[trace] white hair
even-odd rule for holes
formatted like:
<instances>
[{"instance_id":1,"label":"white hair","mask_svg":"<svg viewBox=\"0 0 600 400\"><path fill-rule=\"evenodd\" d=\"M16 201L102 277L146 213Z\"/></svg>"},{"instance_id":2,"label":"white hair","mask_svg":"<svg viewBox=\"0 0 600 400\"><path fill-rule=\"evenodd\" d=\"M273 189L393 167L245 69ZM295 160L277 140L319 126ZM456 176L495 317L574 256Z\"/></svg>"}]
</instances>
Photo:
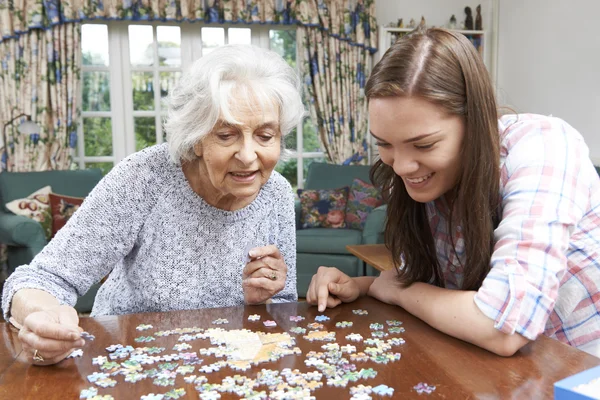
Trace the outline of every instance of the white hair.
<instances>
[{"instance_id":1,"label":"white hair","mask_svg":"<svg viewBox=\"0 0 600 400\"><path fill-rule=\"evenodd\" d=\"M194 147L205 135L211 131L220 119L237 124L231 112L232 105L244 100L251 106L262 110L275 104L279 111L282 153L285 153L284 137L301 122L305 114L300 92L300 80L295 70L280 56L275 52L249 45L226 45L216 49L196 61L172 89L168 98L168 116L164 124L171 158L176 163L195 159Z\"/></svg>"}]
</instances>

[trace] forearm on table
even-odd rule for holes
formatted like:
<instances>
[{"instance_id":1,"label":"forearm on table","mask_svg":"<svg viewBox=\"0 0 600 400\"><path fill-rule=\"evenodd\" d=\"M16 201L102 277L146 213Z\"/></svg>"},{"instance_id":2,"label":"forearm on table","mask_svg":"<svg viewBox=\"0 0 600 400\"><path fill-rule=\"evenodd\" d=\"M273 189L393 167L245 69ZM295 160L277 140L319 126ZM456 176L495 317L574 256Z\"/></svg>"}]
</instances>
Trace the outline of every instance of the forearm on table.
<instances>
[{"instance_id":1,"label":"forearm on table","mask_svg":"<svg viewBox=\"0 0 600 400\"><path fill-rule=\"evenodd\" d=\"M20 328L28 315L34 312L50 309L60 305L59 301L52 295L45 291L37 289L20 289L13 296L10 310L11 318L11 323Z\"/></svg>"},{"instance_id":2,"label":"forearm on table","mask_svg":"<svg viewBox=\"0 0 600 400\"><path fill-rule=\"evenodd\" d=\"M364 276L360 277L356 277L352 279L356 282L359 287L360 291L360 297L366 296L368 293L370 287L376 277Z\"/></svg>"},{"instance_id":3,"label":"forearm on table","mask_svg":"<svg viewBox=\"0 0 600 400\"><path fill-rule=\"evenodd\" d=\"M415 283L399 293L397 304L413 315L419 318L434 328L449 335L468 342L502 356L510 356L523 346L528 343L527 339L516 333L511 335L503 333L494 327L494 321L481 312L474 301L475 291L463 291L440 288L426 283Z\"/></svg>"}]
</instances>

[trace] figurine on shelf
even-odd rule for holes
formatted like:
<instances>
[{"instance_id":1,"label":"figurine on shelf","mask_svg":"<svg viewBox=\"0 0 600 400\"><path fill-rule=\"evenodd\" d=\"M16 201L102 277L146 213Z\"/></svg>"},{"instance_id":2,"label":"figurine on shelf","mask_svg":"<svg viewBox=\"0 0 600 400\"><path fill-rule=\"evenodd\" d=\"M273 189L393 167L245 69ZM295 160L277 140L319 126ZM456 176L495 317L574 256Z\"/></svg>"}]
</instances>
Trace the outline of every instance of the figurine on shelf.
<instances>
[{"instance_id":1,"label":"figurine on shelf","mask_svg":"<svg viewBox=\"0 0 600 400\"><path fill-rule=\"evenodd\" d=\"M476 8L475 28L475 30L483 30L482 23L481 9L481 5L478 5Z\"/></svg>"},{"instance_id":2,"label":"figurine on shelf","mask_svg":"<svg viewBox=\"0 0 600 400\"><path fill-rule=\"evenodd\" d=\"M464 10L466 17L464 24L464 29L469 30L473 30L473 19L472 12L471 8L467 6Z\"/></svg>"},{"instance_id":3,"label":"figurine on shelf","mask_svg":"<svg viewBox=\"0 0 600 400\"><path fill-rule=\"evenodd\" d=\"M450 19L448 27L450 29L456 29L457 25L457 21L455 15L453 14Z\"/></svg>"},{"instance_id":4,"label":"figurine on shelf","mask_svg":"<svg viewBox=\"0 0 600 400\"><path fill-rule=\"evenodd\" d=\"M402 18L398 19L396 28L397 27L398 28L404 28L404 25L403 20Z\"/></svg>"},{"instance_id":5,"label":"figurine on shelf","mask_svg":"<svg viewBox=\"0 0 600 400\"><path fill-rule=\"evenodd\" d=\"M411 19L407 27L407 28L412 29L414 29L416 27L416 23L414 19L412 17Z\"/></svg>"}]
</instances>

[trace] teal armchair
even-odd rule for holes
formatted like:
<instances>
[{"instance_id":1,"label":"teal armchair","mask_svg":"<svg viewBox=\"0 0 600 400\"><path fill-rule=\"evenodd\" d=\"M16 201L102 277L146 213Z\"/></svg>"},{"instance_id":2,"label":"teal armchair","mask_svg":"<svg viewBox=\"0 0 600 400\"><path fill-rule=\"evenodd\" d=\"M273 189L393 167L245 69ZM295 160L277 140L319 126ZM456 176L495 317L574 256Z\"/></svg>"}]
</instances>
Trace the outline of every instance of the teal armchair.
<instances>
[{"instance_id":1,"label":"teal armchair","mask_svg":"<svg viewBox=\"0 0 600 400\"><path fill-rule=\"evenodd\" d=\"M13 214L4 205L13 200L26 197L42 187L50 185L54 193L76 197L86 197L102 178L102 173L100 169L90 169L88 170L74 170L31 172L0 172L0 243L7 245L8 269L9 276L20 265L29 264L32 260L43 248L47 243L42 226L37 222L26 217ZM80 312L90 312L95 296L100 284L92 286L86 295L79 298L75 308Z\"/></svg>"},{"instance_id":2,"label":"teal armchair","mask_svg":"<svg viewBox=\"0 0 600 400\"><path fill-rule=\"evenodd\" d=\"M386 213L384 205L375 209L368 215L364 230L319 228L300 229L300 202L296 200L296 215L297 265L297 288L299 297L305 297L312 277L320 266L334 266L350 276L360 276L374 273L371 267L366 268L363 262L351 254L346 249L346 245L383 243L383 233ZM311 190L324 189L333 189L351 185L354 179L358 178L366 182L370 182L369 174L370 166L347 166L313 162L309 167L304 187Z\"/></svg>"}]
</instances>

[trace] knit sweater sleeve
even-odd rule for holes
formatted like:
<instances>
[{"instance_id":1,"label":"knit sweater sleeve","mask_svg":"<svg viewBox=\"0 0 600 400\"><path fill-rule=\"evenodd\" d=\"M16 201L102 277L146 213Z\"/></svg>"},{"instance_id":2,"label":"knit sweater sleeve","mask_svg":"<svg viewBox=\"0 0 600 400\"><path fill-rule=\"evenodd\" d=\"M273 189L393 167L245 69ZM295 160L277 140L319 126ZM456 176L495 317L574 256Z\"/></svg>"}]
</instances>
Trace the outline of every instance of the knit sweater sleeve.
<instances>
[{"instance_id":1,"label":"knit sweater sleeve","mask_svg":"<svg viewBox=\"0 0 600 400\"><path fill-rule=\"evenodd\" d=\"M273 303L292 302L297 301L298 297L297 293L296 260L296 242L294 196L292 188L289 182L284 178L280 176L278 190L280 193L281 204L277 207L278 211L279 231L277 246L283 257L288 269L285 288L272 298Z\"/></svg>"},{"instance_id":2,"label":"knit sweater sleeve","mask_svg":"<svg viewBox=\"0 0 600 400\"><path fill-rule=\"evenodd\" d=\"M159 191L152 165L160 164L153 158L163 156L150 150L137 153L122 161L108 174L101 181L86 198L82 205L53 239L29 264L18 267L5 283L2 298L3 316L9 318L12 298L17 291L27 288L44 290L58 299L61 304L75 305L78 296L84 295L92 285L98 282L111 271L115 264L124 258L133 248L139 231L152 207Z\"/></svg>"}]
</instances>

